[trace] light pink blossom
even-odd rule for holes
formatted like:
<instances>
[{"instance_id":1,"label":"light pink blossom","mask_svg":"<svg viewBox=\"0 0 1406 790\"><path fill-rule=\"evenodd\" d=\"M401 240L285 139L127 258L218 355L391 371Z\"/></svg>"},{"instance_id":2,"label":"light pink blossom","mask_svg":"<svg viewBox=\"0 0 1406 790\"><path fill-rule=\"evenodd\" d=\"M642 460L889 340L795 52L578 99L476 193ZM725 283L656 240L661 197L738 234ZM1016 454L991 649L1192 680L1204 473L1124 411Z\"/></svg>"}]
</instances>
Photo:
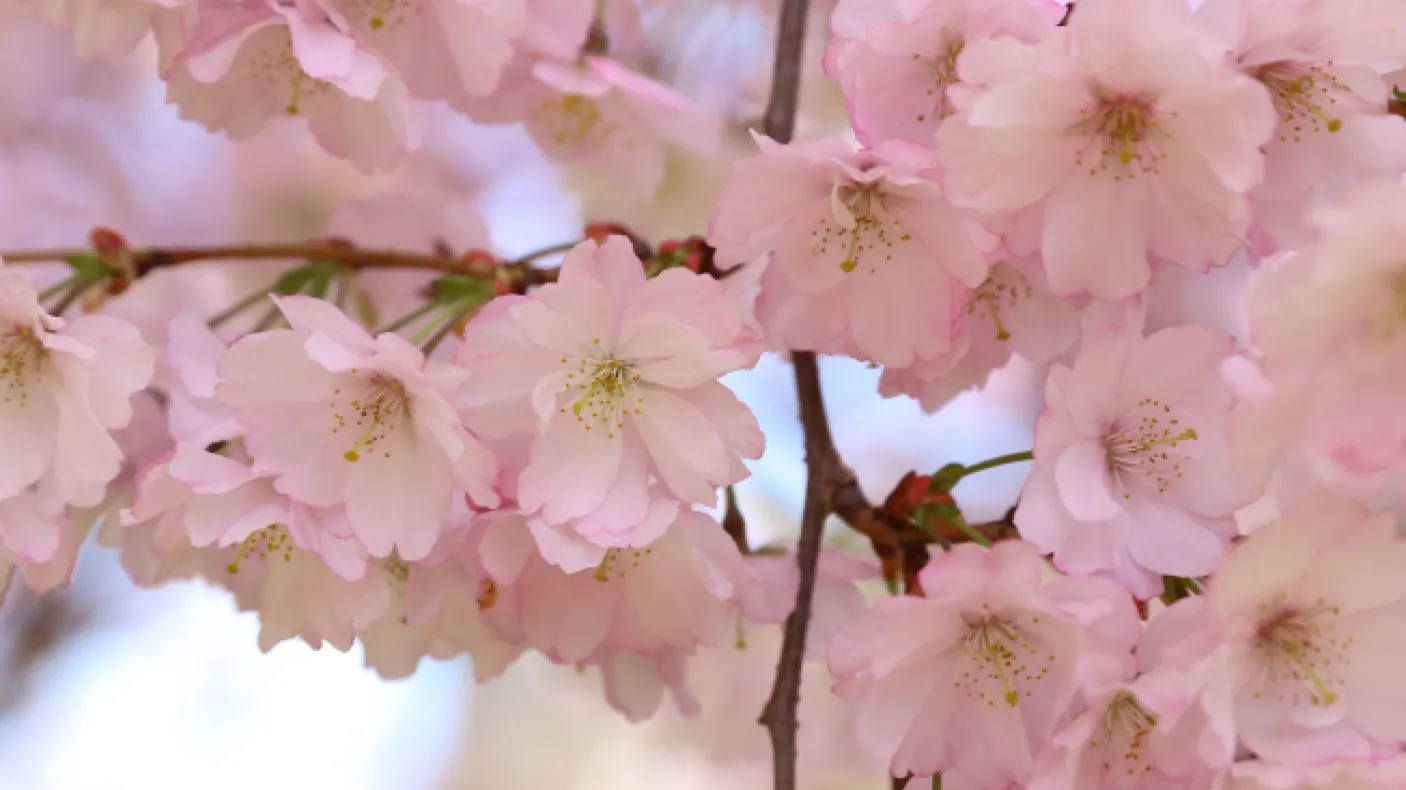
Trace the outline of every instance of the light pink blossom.
<instances>
[{"instance_id":1,"label":"light pink blossom","mask_svg":"<svg viewBox=\"0 0 1406 790\"><path fill-rule=\"evenodd\" d=\"M534 648L559 663L599 663L618 651L656 655L720 642L734 632L733 602L749 582L747 570L735 545L716 521L700 513L683 511L664 534L644 549L607 549L596 567L569 573L545 560L522 516L509 511L482 516L483 535L480 550L484 569L499 587L499 601L510 594L519 619L520 635Z\"/></svg>"},{"instance_id":2,"label":"light pink blossom","mask_svg":"<svg viewBox=\"0 0 1406 790\"><path fill-rule=\"evenodd\" d=\"M754 363L759 348L744 323L743 306L714 279L674 268L648 280L627 239L614 235L601 245L589 240L574 248L563 263L558 280L524 297L500 297L469 322L458 359L471 373L460 404L472 429L493 441L531 442L519 475L503 482L524 511L556 525L578 518L574 529L600 546L639 545L625 534L645 522L651 510L650 480L656 480L673 500L711 505L716 502L716 487L743 480L749 474L742 460L759 458L765 441L752 414L717 378Z\"/></svg>"},{"instance_id":3,"label":"light pink blossom","mask_svg":"<svg viewBox=\"0 0 1406 790\"><path fill-rule=\"evenodd\" d=\"M1256 352L1257 366L1233 374L1244 392L1232 425L1236 451L1246 469L1264 475L1301 454L1320 473L1357 476L1400 475L1406 456L1406 409L1402 409L1402 360L1406 358L1406 271L1400 251L1406 242L1406 188L1397 178L1360 184L1343 206L1317 215L1322 241L1302 253L1266 265L1252 281L1245 296L1250 342Z\"/></svg>"},{"instance_id":4,"label":"light pink blossom","mask_svg":"<svg viewBox=\"0 0 1406 790\"><path fill-rule=\"evenodd\" d=\"M1232 394L1220 378L1219 365L1234 351L1233 337L1208 327L1192 325L1163 330L1144 339L1132 333L1092 337L1070 367L1053 366L1045 385L1046 409L1036 424L1034 468L1024 490L1014 519L1023 537L1053 556L1057 566L1068 573L1110 572L1141 599L1162 593L1161 575L1200 576L1213 572L1234 530L1233 513L1260 493L1233 472L1223 429Z\"/></svg>"},{"instance_id":5,"label":"light pink blossom","mask_svg":"<svg viewBox=\"0 0 1406 790\"><path fill-rule=\"evenodd\" d=\"M987 279L973 291L967 292L956 339L947 353L930 358L919 358L910 366L885 368L878 390L885 397L908 395L918 400L924 411L935 412L961 392L984 387L991 373L1006 366L1015 355L1036 364L1048 363L1068 351L1079 337L1079 312L1070 302L1051 295L1039 272L1027 272L1005 261L994 264Z\"/></svg>"},{"instance_id":6,"label":"light pink blossom","mask_svg":"<svg viewBox=\"0 0 1406 790\"><path fill-rule=\"evenodd\" d=\"M169 101L177 106L182 117L239 140L251 138L271 117L306 117L309 130L323 148L366 172L392 168L403 152L419 146L419 119L410 94L400 76L381 55L355 39L345 19L323 0L239 0L235 1L203 0L180 19L158 28L158 41L162 46Z\"/></svg>"},{"instance_id":7,"label":"light pink blossom","mask_svg":"<svg viewBox=\"0 0 1406 790\"><path fill-rule=\"evenodd\" d=\"M474 120L485 123L522 122L545 155L562 165L582 167L607 177L637 197L652 197L664 178L666 153L671 146L680 146L699 154L713 154L719 144L719 120L684 96L610 58L587 55L574 62L526 55L509 67L498 90L493 95L467 102L463 108Z\"/></svg>"},{"instance_id":8,"label":"light pink blossom","mask_svg":"<svg viewBox=\"0 0 1406 790\"><path fill-rule=\"evenodd\" d=\"M126 56L144 39L151 28L153 16L163 8L179 7L184 0L30 0L42 20L71 29L76 52L81 58L115 60Z\"/></svg>"},{"instance_id":9,"label":"light pink blossom","mask_svg":"<svg viewBox=\"0 0 1406 790\"><path fill-rule=\"evenodd\" d=\"M514 53L513 40L524 32L527 21L525 0L386 0L380 3L363 0L331 0L331 5L344 15L358 39L382 55L404 79L408 89L419 99L455 101L465 94L484 95L493 90Z\"/></svg>"},{"instance_id":10,"label":"light pink blossom","mask_svg":"<svg viewBox=\"0 0 1406 790\"><path fill-rule=\"evenodd\" d=\"M286 297L276 303L293 328L253 334L236 342L219 362L216 398L235 407L255 474L272 474L276 490L313 507L344 506L354 533L373 556L386 557L395 549L406 562L426 556L448 521L455 498L467 494L480 506L497 506L495 460L464 427L449 403L467 379L466 370L426 359L418 349L390 332L373 337L327 302L306 297Z\"/></svg>"},{"instance_id":11,"label":"light pink blossom","mask_svg":"<svg viewBox=\"0 0 1406 790\"><path fill-rule=\"evenodd\" d=\"M1220 786L1227 790L1398 790L1406 785L1406 757L1394 756L1389 758L1358 761L1337 761L1316 765L1297 765L1255 761L1240 762L1231 767L1226 782Z\"/></svg>"},{"instance_id":12,"label":"light pink blossom","mask_svg":"<svg viewBox=\"0 0 1406 790\"><path fill-rule=\"evenodd\" d=\"M1269 97L1259 84L1225 65L1217 39L1194 20L1183 0L1093 0L1079 4L1069 23L1033 46L1005 38L972 42L960 59L959 74L968 91L960 112L938 130L938 149L952 201L986 212L1013 212L1019 229L1008 237L1018 255L1039 249L1053 291L1063 296L1084 291L1104 300L1121 299L1147 286L1153 261L1163 261L1200 271L1226 263L1247 232L1249 217L1244 196L1263 176L1261 146L1268 140L1275 120Z\"/></svg>"},{"instance_id":13,"label":"light pink blossom","mask_svg":"<svg viewBox=\"0 0 1406 790\"><path fill-rule=\"evenodd\" d=\"M761 155L740 160L726 189L721 193L708 236L721 267L730 268L770 254L772 258L763 279L758 315L774 344L822 352L857 351L859 355L886 365L907 366L919 357L934 357L950 348L956 309L964 287L978 287L988 275L985 254L994 248L994 239L949 203L935 180L928 152L909 144L891 141L871 150L855 150L839 140L806 141L783 146L756 134Z\"/></svg>"},{"instance_id":14,"label":"light pink blossom","mask_svg":"<svg viewBox=\"0 0 1406 790\"><path fill-rule=\"evenodd\" d=\"M1022 542L1000 542L989 550L966 543L933 558L919 576L926 598L886 597L834 633L828 662L837 679L835 693L858 701L859 741L888 764L893 776L926 776L958 769L984 787L1026 782L1035 756L1043 749L1048 731L1073 696L1085 641L1081 625L1063 613L1042 588L1043 563L1033 548Z\"/></svg>"},{"instance_id":15,"label":"light pink blossom","mask_svg":"<svg viewBox=\"0 0 1406 790\"><path fill-rule=\"evenodd\" d=\"M32 287L13 269L0 269L0 422L6 442L5 462L0 465L0 499L14 497L33 485L43 511L56 514L64 505L90 506L97 504L122 467L123 453L110 432L126 426L133 417L132 398L152 377L155 356L134 327L114 317L88 314L68 321L45 314Z\"/></svg>"},{"instance_id":16,"label":"light pink blossom","mask_svg":"<svg viewBox=\"0 0 1406 790\"><path fill-rule=\"evenodd\" d=\"M968 42L1006 35L1033 44L1058 23L1065 10L1059 3L1042 0L984 0L903 2L899 0L843 0L836 4L832 19L833 36L825 56L826 72L842 85L851 121L861 142L872 145L891 138L930 143L939 123L957 110L948 96L948 88L958 80L958 60Z\"/></svg>"},{"instance_id":17,"label":"light pink blossom","mask_svg":"<svg viewBox=\"0 0 1406 790\"><path fill-rule=\"evenodd\" d=\"M494 582L478 568L476 548L456 536L447 536L428 560L410 564L394 558L376 561L391 590L389 611L359 634L365 653L366 666L374 668L383 678L410 677L424 656L444 660L463 654L471 656L476 681L484 682L500 675L523 651L522 645L505 641L492 631L488 620L505 614L497 605L500 593Z\"/></svg>"},{"instance_id":18,"label":"light pink blossom","mask_svg":"<svg viewBox=\"0 0 1406 790\"><path fill-rule=\"evenodd\" d=\"M1389 88L1381 75L1392 68L1406 65L1406 38L1399 33L1400 9L1388 2L1341 3L1330 0L1207 0L1196 14L1215 26L1229 44L1231 64L1266 87L1278 116L1277 127L1266 144L1265 180L1250 194L1256 222L1281 244L1299 245L1312 239L1306 213L1316 198L1340 198L1350 184L1366 176L1399 174L1406 169L1406 125L1387 111Z\"/></svg>"},{"instance_id":19,"label":"light pink blossom","mask_svg":"<svg viewBox=\"0 0 1406 790\"><path fill-rule=\"evenodd\" d=\"M1227 556L1207 589L1204 605L1191 607L1169 627L1176 637L1159 636L1161 661L1184 672L1212 736L1201 740L1200 755L1213 766L1227 763L1240 743L1264 759L1310 764L1344 758L1367 759L1397 750L1406 732L1406 683L1397 669L1401 645L1406 643L1406 582L1398 570L1406 560L1406 544L1397 539L1393 513L1370 513L1362 504L1320 494L1297 502L1280 520L1261 526Z\"/></svg>"},{"instance_id":20,"label":"light pink blossom","mask_svg":"<svg viewBox=\"0 0 1406 790\"><path fill-rule=\"evenodd\" d=\"M1129 681L1111 662L1098 662L1099 672L1085 675L1083 693L1086 708L1051 737L1051 746L1039 758L1027 790L1161 790L1176 787L1209 787L1212 769L1194 758L1197 730L1160 727L1164 715L1180 713L1181 701L1174 678L1164 675L1145 675Z\"/></svg>"}]
</instances>

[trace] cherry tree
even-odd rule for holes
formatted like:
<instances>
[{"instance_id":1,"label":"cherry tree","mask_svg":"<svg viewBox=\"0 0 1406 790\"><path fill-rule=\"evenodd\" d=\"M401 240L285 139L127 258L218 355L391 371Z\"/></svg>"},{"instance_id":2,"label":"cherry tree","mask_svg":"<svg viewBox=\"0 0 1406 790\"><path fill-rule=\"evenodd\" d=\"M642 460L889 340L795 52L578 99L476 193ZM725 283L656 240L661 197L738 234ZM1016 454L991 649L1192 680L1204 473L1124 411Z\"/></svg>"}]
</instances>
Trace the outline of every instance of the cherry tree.
<instances>
[{"instance_id":1,"label":"cherry tree","mask_svg":"<svg viewBox=\"0 0 1406 790\"><path fill-rule=\"evenodd\" d=\"M523 128L548 163L647 207L661 202L681 157L710 175L686 189L710 209L687 233L653 237L612 216L593 217L574 238L514 258L497 253L467 196L401 179L382 194L344 204L321 238L302 242L138 245L107 225L66 247L22 249L0 244L0 586L44 594L69 583L80 551L115 550L138 586L201 578L258 616L260 650L292 638L345 651L357 643L384 678L411 675L422 659L471 655L478 682L490 682L526 652L600 674L603 702L638 722L668 703L690 716L716 715L692 679L721 670L771 673L760 723L769 737L775 790L823 784L815 733L865 753L880 780L975 790L1406 789L1406 550L1390 500L1406 473L1406 120L1395 80L1406 71L1406 3L1396 0L842 0L717 0L765 20L769 68L702 97L661 52L687 47L694 4L679 0L19 0L6 26L39 22L71 31L76 55L112 65L142 50L179 117L249 147L286 128L361 172L403 175L440 115ZM932 413L1014 364L1033 367L1043 383L1030 451L910 472L871 500L833 440L818 372L823 354L882 368L874 398L911 398ZM733 491L768 448L755 414L722 380L776 354L793 367L807 478L796 540L760 545ZM1253 270L1237 294L1239 331L1155 312L1167 281L1198 282L1230 264ZM997 521L972 524L954 490L965 478L1014 463L1030 465L1018 498ZM848 129L818 131L801 96L815 84L842 94ZM776 665L727 658L761 632L781 635ZM832 515L868 547L861 555L824 542ZM802 702L803 673L824 672L831 688Z\"/></svg>"}]
</instances>

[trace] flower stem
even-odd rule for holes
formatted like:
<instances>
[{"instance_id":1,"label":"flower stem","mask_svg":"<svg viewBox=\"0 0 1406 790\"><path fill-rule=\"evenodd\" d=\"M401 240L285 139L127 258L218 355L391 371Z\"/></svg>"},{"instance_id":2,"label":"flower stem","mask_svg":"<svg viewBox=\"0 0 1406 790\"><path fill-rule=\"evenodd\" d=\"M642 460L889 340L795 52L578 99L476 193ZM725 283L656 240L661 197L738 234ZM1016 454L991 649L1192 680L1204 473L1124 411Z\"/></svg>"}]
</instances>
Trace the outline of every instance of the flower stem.
<instances>
[{"instance_id":1,"label":"flower stem","mask_svg":"<svg viewBox=\"0 0 1406 790\"><path fill-rule=\"evenodd\" d=\"M948 493L964 478L975 473L1005 465L1034 460L1033 451L1023 451L994 457L969 466L955 463L945 466L932 476L929 485L929 491L933 493Z\"/></svg>"},{"instance_id":2,"label":"flower stem","mask_svg":"<svg viewBox=\"0 0 1406 790\"><path fill-rule=\"evenodd\" d=\"M258 304L262 300L268 297L271 289L263 288L247 295L228 308L207 320L207 327L215 329Z\"/></svg>"},{"instance_id":3,"label":"flower stem","mask_svg":"<svg viewBox=\"0 0 1406 790\"><path fill-rule=\"evenodd\" d=\"M430 302L393 321L380 329L376 330L376 334L396 331L405 327L428 314L437 308L443 306L438 302Z\"/></svg>"}]
</instances>

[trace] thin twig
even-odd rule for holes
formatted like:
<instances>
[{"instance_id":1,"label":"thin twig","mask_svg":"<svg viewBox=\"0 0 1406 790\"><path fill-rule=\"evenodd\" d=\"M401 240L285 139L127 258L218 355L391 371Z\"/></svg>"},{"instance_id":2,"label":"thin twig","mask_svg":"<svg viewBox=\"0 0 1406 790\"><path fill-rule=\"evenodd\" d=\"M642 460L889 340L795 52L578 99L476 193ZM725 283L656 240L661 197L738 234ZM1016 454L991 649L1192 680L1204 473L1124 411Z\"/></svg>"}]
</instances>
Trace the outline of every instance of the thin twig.
<instances>
[{"instance_id":1,"label":"thin twig","mask_svg":"<svg viewBox=\"0 0 1406 790\"><path fill-rule=\"evenodd\" d=\"M842 465L835 451L826 418L815 355L809 352L794 352L793 356L801 421L805 433L808 480L797 555L800 573L796 604L786 622L774 686L759 721L768 729L773 752L773 790L795 790L797 783L797 713L807 630L810 619L823 527L831 508L827 489L833 468ZM763 133L779 143L789 143L794 133L802 70L809 0L784 0L779 18L771 90L763 122Z\"/></svg>"},{"instance_id":2,"label":"thin twig","mask_svg":"<svg viewBox=\"0 0 1406 790\"><path fill-rule=\"evenodd\" d=\"M315 241L303 243L248 244L222 246L155 247L132 250L132 258L135 271L138 277L156 269L201 261L218 260L322 260L335 262L349 268L402 269L430 270L450 274L472 274L461 258L441 255L430 255L401 250L363 249L343 243ZM60 262L72 257L92 254L89 249L55 249L0 251L0 258L9 263ZM522 267L537 259L569 250L575 243L563 243L533 251L507 264Z\"/></svg>"}]
</instances>

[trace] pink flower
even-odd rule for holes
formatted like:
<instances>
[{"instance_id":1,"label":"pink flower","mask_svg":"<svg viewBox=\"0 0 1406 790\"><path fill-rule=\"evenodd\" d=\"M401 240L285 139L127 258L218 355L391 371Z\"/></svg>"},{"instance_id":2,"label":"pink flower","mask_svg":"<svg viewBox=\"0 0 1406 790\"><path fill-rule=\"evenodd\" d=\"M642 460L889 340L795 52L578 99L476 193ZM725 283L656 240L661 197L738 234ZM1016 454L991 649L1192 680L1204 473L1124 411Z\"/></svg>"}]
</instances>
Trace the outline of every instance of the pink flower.
<instances>
[{"instance_id":1,"label":"pink flower","mask_svg":"<svg viewBox=\"0 0 1406 790\"><path fill-rule=\"evenodd\" d=\"M1337 761L1321 765L1290 765L1253 761L1237 763L1230 768L1228 779L1222 786L1227 790L1396 790L1406 785L1406 757L1394 756L1389 758L1358 761Z\"/></svg>"},{"instance_id":2,"label":"pink flower","mask_svg":"<svg viewBox=\"0 0 1406 790\"><path fill-rule=\"evenodd\" d=\"M41 18L50 23L72 29L76 52L80 58L114 60L125 57L143 40L151 28L153 15L159 12L162 7L179 7L184 0L32 0Z\"/></svg>"},{"instance_id":3,"label":"pink flower","mask_svg":"<svg viewBox=\"0 0 1406 790\"><path fill-rule=\"evenodd\" d=\"M1406 684L1397 668L1401 644L1406 644L1406 579L1399 571L1406 559L1406 544L1397 539L1394 514L1372 514L1358 503L1322 495L1301 500L1278 521L1261 526L1227 556L1208 587L1204 606L1194 607L1175 626L1182 636L1162 651L1166 665L1186 670L1215 738L1202 741L1202 757L1215 766L1230 761L1238 741L1264 759L1310 763L1346 758L1364 759L1397 750L1406 732Z\"/></svg>"},{"instance_id":4,"label":"pink flower","mask_svg":"<svg viewBox=\"0 0 1406 790\"><path fill-rule=\"evenodd\" d=\"M1406 414L1399 397L1405 382L1400 362L1406 355L1405 267L1399 251L1406 242L1406 187L1397 179L1367 182L1355 189L1344 207L1317 215L1323 239L1313 248L1264 268L1250 284L1246 299L1250 340L1258 353L1258 371L1252 367L1235 374L1245 392L1234 416L1232 439L1247 468L1263 475L1302 453L1322 475L1400 475L1406 456Z\"/></svg>"},{"instance_id":5,"label":"pink flower","mask_svg":"<svg viewBox=\"0 0 1406 790\"><path fill-rule=\"evenodd\" d=\"M500 639L491 629L490 620L504 613L497 606L499 592L494 582L478 568L476 548L455 535L440 543L432 559L412 564L393 558L377 561L391 589L390 607L386 614L360 633L367 666L375 669L383 678L399 678L411 676L424 656L445 660L465 653L471 657L476 681L481 683L498 676L523 652L523 646Z\"/></svg>"},{"instance_id":6,"label":"pink flower","mask_svg":"<svg viewBox=\"0 0 1406 790\"><path fill-rule=\"evenodd\" d=\"M575 247L563 262L559 279L526 297L495 299L469 323L458 359L471 373L461 405L473 430L490 439L532 443L520 474L505 482L523 510L555 525L579 518L576 531L601 546L633 545L624 534L646 520L651 509L650 480L658 480L671 497L688 503L715 504L717 487L739 481L749 474L741 460L759 458L765 441L752 414L717 378L754 363L758 349L743 322L743 306L713 279L674 268L646 281L642 266L625 237L614 236L600 246L590 240Z\"/></svg>"},{"instance_id":7,"label":"pink flower","mask_svg":"<svg viewBox=\"0 0 1406 790\"><path fill-rule=\"evenodd\" d=\"M887 761L893 776L928 776L957 769L985 787L1027 781L1033 758L1042 749L1048 730L1074 694L1084 640L1082 627L1064 615L1042 587L1043 563L1031 546L1021 542L1003 542L988 550L966 543L933 558L919 576L927 598L882 598L869 610L837 630L830 644L830 668L837 678L835 693L858 701L859 740L878 757Z\"/></svg>"},{"instance_id":8,"label":"pink flower","mask_svg":"<svg viewBox=\"0 0 1406 790\"><path fill-rule=\"evenodd\" d=\"M189 6L182 22L158 28L158 40L163 49L169 101L177 105L182 116L241 141L254 136L271 116L306 116L311 133L322 147L368 173L393 167L403 151L415 148L419 142L419 122L408 88L384 58L355 40L346 21L323 0L205 0Z\"/></svg>"},{"instance_id":9,"label":"pink flower","mask_svg":"<svg viewBox=\"0 0 1406 790\"><path fill-rule=\"evenodd\" d=\"M1234 530L1233 513L1259 493L1233 472L1223 429L1232 394L1219 377L1219 364L1233 352L1233 337L1208 327L1194 325L1165 329L1145 339L1130 333L1092 337L1070 367L1052 367L1045 388L1046 410L1036 423L1035 466L1024 489L1015 519L1022 536L1053 556L1058 567L1069 573L1111 572L1139 598L1151 598L1163 591L1160 575L1203 576L1214 571Z\"/></svg>"},{"instance_id":10,"label":"pink flower","mask_svg":"<svg viewBox=\"0 0 1406 790\"><path fill-rule=\"evenodd\" d=\"M1106 301L1123 298L1147 286L1154 259L1201 271L1225 263L1240 244L1250 222L1244 195L1262 178L1261 147L1269 138L1275 117L1268 96L1259 84L1224 65L1216 39L1192 20L1190 8L1180 0L1093 0L1080 3L1068 27L1056 29L1035 46L1004 38L973 42L963 53L959 76L970 89L961 111L938 131L939 158L947 170L946 186L953 202L987 212L1012 212L1030 232L1012 235L1021 255L1040 249L1051 287L1060 296L1086 291Z\"/></svg>"},{"instance_id":11,"label":"pink flower","mask_svg":"<svg viewBox=\"0 0 1406 790\"><path fill-rule=\"evenodd\" d=\"M934 357L950 348L955 309L964 287L978 287L988 274L984 253L992 250L995 240L950 205L935 181L928 155L918 147L895 141L861 152L837 140L809 141L782 146L756 134L761 156L741 159L720 199L708 234L720 266L731 267L771 254L773 259L764 276L759 314L774 344L823 352L846 352L852 347L862 356L886 365L907 366L918 357Z\"/></svg>"},{"instance_id":12,"label":"pink flower","mask_svg":"<svg viewBox=\"0 0 1406 790\"><path fill-rule=\"evenodd\" d=\"M820 555L812 601L812 610L806 643L806 660L824 661L833 631L866 609L866 598L856 583L882 579L880 565L873 558L861 557L840 549L823 547ZM785 554L750 554L746 559L755 583L744 589L741 600L741 613L750 621L762 623L780 623L785 621L795 607L800 579L800 572L793 546L788 546Z\"/></svg>"},{"instance_id":13,"label":"pink flower","mask_svg":"<svg viewBox=\"0 0 1406 790\"><path fill-rule=\"evenodd\" d=\"M1306 214L1315 198L1326 194L1338 198L1350 184L1365 176L1399 174L1406 169L1406 125L1387 112L1388 86L1381 76L1395 66L1406 64L1406 41L1398 30L1400 10L1389 3L1341 3L1328 0L1208 0L1196 13L1218 28L1231 48L1231 64L1267 88L1278 117L1277 127L1266 145L1265 180L1251 195L1256 221L1281 243L1298 244L1311 240Z\"/></svg>"},{"instance_id":14,"label":"pink flower","mask_svg":"<svg viewBox=\"0 0 1406 790\"><path fill-rule=\"evenodd\" d=\"M562 165L584 167L608 177L639 198L653 195L664 178L665 156L671 145L679 145L700 154L712 154L718 145L719 121L685 97L609 58L586 55L574 63L526 55L508 70L498 90L489 97L469 101L464 108L474 120L485 123L522 122L545 155Z\"/></svg>"},{"instance_id":15,"label":"pink flower","mask_svg":"<svg viewBox=\"0 0 1406 790\"><path fill-rule=\"evenodd\" d=\"M219 364L218 400L235 407L256 474L272 474L278 491L313 507L344 506L354 533L373 556L387 557L394 548L405 561L426 557L448 520L455 498L466 492L478 505L497 506L495 461L462 424L449 403L467 379L467 372L451 365L426 360L418 349L390 332L374 338L326 301L297 296L278 299L278 306L293 327L250 335L233 344Z\"/></svg>"},{"instance_id":16,"label":"pink flower","mask_svg":"<svg viewBox=\"0 0 1406 790\"><path fill-rule=\"evenodd\" d=\"M834 35L825 56L826 72L842 85L851 121L861 142L870 146L891 138L930 143L940 122L957 111L948 95L948 88L958 80L958 59L968 42L1006 35L1033 44L1058 23L1065 9L1057 3L1040 0L967 0L963 2L879 0L844 0L836 4L832 24Z\"/></svg>"},{"instance_id":17,"label":"pink flower","mask_svg":"<svg viewBox=\"0 0 1406 790\"><path fill-rule=\"evenodd\" d=\"M483 566L499 588L499 601L509 594L518 617L521 638L559 664L600 663L618 651L655 655L673 651L689 651L700 645L717 644L734 631L733 602L748 582L747 572L737 548L716 521L700 513L684 511L661 537L643 549L608 549L597 566L570 573L550 563L542 556L522 516L509 511L483 516L481 552ZM511 640L519 634L502 634Z\"/></svg>"},{"instance_id":18,"label":"pink flower","mask_svg":"<svg viewBox=\"0 0 1406 790\"><path fill-rule=\"evenodd\" d=\"M419 99L456 100L465 94L482 95L492 91L513 54L513 39L522 34L527 23L525 0L390 0L372 3L361 0L331 0L331 5L344 14L356 36L380 53L403 77L410 91Z\"/></svg>"},{"instance_id":19,"label":"pink flower","mask_svg":"<svg viewBox=\"0 0 1406 790\"><path fill-rule=\"evenodd\" d=\"M191 450L180 450L170 459L143 472L133 506L122 518L122 560L139 584L156 587L174 579L200 577L233 591L241 609L260 612L260 649L266 651L284 639L299 636L316 648L325 640L346 651L357 634L387 612L390 591L380 572L368 572L365 556L341 510L311 508L278 495L264 478L250 476L247 467L229 458Z\"/></svg>"},{"instance_id":20,"label":"pink flower","mask_svg":"<svg viewBox=\"0 0 1406 790\"><path fill-rule=\"evenodd\" d=\"M64 516L46 512L40 506L38 497L29 490L16 495L0 500L0 561L7 569L16 565L23 566L46 562L54 558L60 549L61 536L72 528ZM0 589L8 579L7 575L0 582Z\"/></svg>"},{"instance_id":21,"label":"pink flower","mask_svg":"<svg viewBox=\"0 0 1406 790\"><path fill-rule=\"evenodd\" d=\"M602 680L604 696L607 703L633 723L647 720L657 712L667 691L678 709L685 715L694 716L700 714L700 707L685 683L686 655L672 651L658 655L622 652L611 653L598 666Z\"/></svg>"},{"instance_id":22,"label":"pink flower","mask_svg":"<svg viewBox=\"0 0 1406 790\"><path fill-rule=\"evenodd\" d=\"M960 314L958 334L947 354L916 360L911 366L885 369L878 390L885 398L905 394L917 399L925 412L934 412L965 390L983 388L991 373L1006 366L1014 355L1035 363L1047 363L1071 349L1079 335L1079 313L1072 304L1051 294L1040 276L1025 273L1011 263L1000 262L993 265L985 282L965 296L965 309Z\"/></svg>"},{"instance_id":23,"label":"pink flower","mask_svg":"<svg viewBox=\"0 0 1406 790\"><path fill-rule=\"evenodd\" d=\"M133 416L132 397L152 379L154 355L133 326L109 316L85 315L68 322L48 315L39 304L35 291L14 270L0 268L0 430L6 438L5 463L0 464L0 499L12 498L33 485L43 511L56 514L64 505L90 506L97 504L122 467L123 454L110 431L126 426Z\"/></svg>"},{"instance_id":24,"label":"pink flower","mask_svg":"<svg viewBox=\"0 0 1406 790\"><path fill-rule=\"evenodd\" d=\"M1163 716L1180 712L1181 701L1175 681L1166 675L1146 675L1127 681L1111 662L1099 662L1097 672L1085 676L1084 695L1087 708L1051 737L1051 745L1038 760L1027 790L1160 790L1172 787L1210 787L1211 768L1193 758L1197 730L1165 728Z\"/></svg>"}]
</instances>

